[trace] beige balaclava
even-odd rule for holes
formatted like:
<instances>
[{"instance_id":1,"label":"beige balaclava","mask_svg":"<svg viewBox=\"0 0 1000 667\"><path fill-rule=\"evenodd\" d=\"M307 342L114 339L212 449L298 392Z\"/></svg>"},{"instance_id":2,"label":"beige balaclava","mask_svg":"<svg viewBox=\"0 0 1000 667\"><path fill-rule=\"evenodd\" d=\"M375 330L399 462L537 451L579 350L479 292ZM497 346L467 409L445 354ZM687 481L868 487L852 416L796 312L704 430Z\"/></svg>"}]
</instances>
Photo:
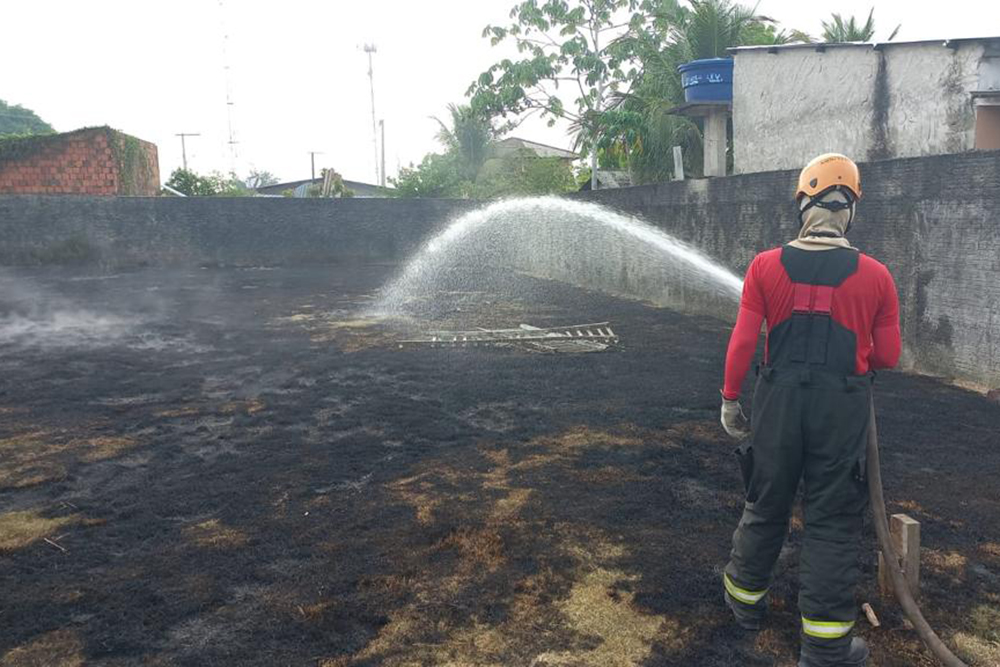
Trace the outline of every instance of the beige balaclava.
<instances>
[{"instance_id":1,"label":"beige balaclava","mask_svg":"<svg viewBox=\"0 0 1000 667\"><path fill-rule=\"evenodd\" d=\"M827 250L838 247L847 248L852 247L845 235L854 216L854 205L842 210L833 211L814 205L807 208L802 214L802 225L797 238L788 244L799 249L811 251ZM819 198L823 202L832 202L849 203L848 195L836 190L831 190ZM811 200L805 195L800 202L800 210L805 209Z\"/></svg>"}]
</instances>

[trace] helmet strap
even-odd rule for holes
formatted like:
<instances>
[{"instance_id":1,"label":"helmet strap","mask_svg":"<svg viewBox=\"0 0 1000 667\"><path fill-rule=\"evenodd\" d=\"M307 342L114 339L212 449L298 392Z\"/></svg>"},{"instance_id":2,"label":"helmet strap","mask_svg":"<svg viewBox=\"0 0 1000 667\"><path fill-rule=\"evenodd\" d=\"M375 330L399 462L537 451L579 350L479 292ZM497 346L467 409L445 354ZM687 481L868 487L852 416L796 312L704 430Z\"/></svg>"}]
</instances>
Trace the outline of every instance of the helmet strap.
<instances>
[{"instance_id":1,"label":"helmet strap","mask_svg":"<svg viewBox=\"0 0 1000 667\"><path fill-rule=\"evenodd\" d=\"M834 212L850 209L850 215L848 224L845 230L845 234L849 231L853 223L856 207L856 199L850 190L838 185L830 188L812 197L808 203L799 210L799 218L800 230L804 224L804 214L813 206ZM821 201L824 196L833 191L840 192L845 195L846 202L831 201L831 202Z\"/></svg>"}]
</instances>

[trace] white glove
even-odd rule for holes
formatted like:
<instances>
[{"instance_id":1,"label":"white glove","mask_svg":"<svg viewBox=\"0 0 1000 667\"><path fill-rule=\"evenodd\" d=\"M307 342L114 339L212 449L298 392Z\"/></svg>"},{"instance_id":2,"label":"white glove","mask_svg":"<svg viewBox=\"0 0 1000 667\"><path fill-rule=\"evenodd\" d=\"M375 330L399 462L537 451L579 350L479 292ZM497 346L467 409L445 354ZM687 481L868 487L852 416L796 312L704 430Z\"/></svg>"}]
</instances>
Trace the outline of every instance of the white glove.
<instances>
[{"instance_id":1,"label":"white glove","mask_svg":"<svg viewBox=\"0 0 1000 667\"><path fill-rule=\"evenodd\" d=\"M749 436L749 422L746 417L738 400L728 400L723 397L723 401L721 409L721 423L726 433L735 439L742 439Z\"/></svg>"}]
</instances>

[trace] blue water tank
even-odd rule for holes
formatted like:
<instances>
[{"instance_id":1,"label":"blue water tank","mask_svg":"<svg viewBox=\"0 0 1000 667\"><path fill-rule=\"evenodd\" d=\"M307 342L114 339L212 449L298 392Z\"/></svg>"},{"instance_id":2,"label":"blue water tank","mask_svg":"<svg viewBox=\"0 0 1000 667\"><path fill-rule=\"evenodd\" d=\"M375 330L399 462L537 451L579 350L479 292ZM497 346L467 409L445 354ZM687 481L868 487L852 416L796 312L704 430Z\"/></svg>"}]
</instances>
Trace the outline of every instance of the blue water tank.
<instances>
[{"instance_id":1,"label":"blue water tank","mask_svg":"<svg viewBox=\"0 0 1000 667\"><path fill-rule=\"evenodd\" d=\"M733 58L713 58L692 61L679 66L686 102L731 102L733 97Z\"/></svg>"}]
</instances>

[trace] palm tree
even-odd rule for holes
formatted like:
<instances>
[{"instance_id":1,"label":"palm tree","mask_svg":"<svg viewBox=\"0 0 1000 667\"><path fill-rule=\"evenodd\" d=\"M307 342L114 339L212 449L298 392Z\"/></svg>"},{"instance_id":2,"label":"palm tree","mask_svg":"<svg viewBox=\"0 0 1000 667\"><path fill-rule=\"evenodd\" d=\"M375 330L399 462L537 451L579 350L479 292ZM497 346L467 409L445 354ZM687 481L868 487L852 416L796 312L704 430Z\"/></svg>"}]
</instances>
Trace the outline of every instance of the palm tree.
<instances>
[{"instance_id":1,"label":"palm tree","mask_svg":"<svg viewBox=\"0 0 1000 667\"><path fill-rule=\"evenodd\" d=\"M462 175L473 181L486 158L489 147L493 140L495 132L489 120L478 114L468 105L449 104L450 126L439 119L434 118L441 127L436 138L457 158Z\"/></svg>"},{"instance_id":2,"label":"palm tree","mask_svg":"<svg viewBox=\"0 0 1000 667\"><path fill-rule=\"evenodd\" d=\"M863 25L859 24L854 16L845 21L839 13L833 13L829 22L823 21L823 41L829 43L866 42L872 41L875 33L875 24L873 15L874 9L872 8L866 21ZM901 27L900 23L888 37L887 41L891 41L896 37Z\"/></svg>"},{"instance_id":3,"label":"palm tree","mask_svg":"<svg viewBox=\"0 0 1000 667\"><path fill-rule=\"evenodd\" d=\"M692 60L726 56L728 49L741 45L782 43L790 41L805 41L809 38L796 30L790 35L776 30L773 19L756 14L756 10L729 0L689 0L690 7L685 7L675 0L659 0L650 11L649 26L629 36L635 59L642 63L642 73L633 89L616 97L612 108L605 116L602 146L606 151L612 146L628 156L628 163L635 182L650 182L669 179L673 172L672 146L682 146L686 173L699 174L702 168L702 136L698 123L667 112L685 101L677 66Z\"/></svg>"},{"instance_id":4,"label":"palm tree","mask_svg":"<svg viewBox=\"0 0 1000 667\"><path fill-rule=\"evenodd\" d=\"M686 19L681 26L680 42L686 43L689 59L699 59L725 57L729 48L745 44L745 38L748 30L753 26L773 24L773 19L756 14L756 8L751 8L738 4L733 4L728 0L689 0L692 8L687 14Z\"/></svg>"}]
</instances>

